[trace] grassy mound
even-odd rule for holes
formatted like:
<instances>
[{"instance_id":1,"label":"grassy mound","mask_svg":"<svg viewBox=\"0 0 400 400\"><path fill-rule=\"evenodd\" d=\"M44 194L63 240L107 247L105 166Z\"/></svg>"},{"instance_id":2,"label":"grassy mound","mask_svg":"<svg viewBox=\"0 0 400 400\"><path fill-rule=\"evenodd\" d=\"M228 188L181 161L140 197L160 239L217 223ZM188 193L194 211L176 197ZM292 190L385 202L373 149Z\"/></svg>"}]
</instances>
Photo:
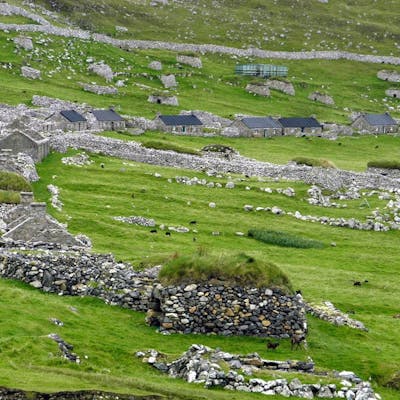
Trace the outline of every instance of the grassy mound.
<instances>
[{"instance_id":1,"label":"grassy mound","mask_svg":"<svg viewBox=\"0 0 400 400\"><path fill-rule=\"evenodd\" d=\"M28 181L20 175L16 173L5 171L0 171L0 190L11 191L19 191L17 192L26 191L32 191L32 187Z\"/></svg>"},{"instance_id":2,"label":"grassy mound","mask_svg":"<svg viewBox=\"0 0 400 400\"><path fill-rule=\"evenodd\" d=\"M271 244L283 247L304 248L323 248L324 244L321 242L309 239L304 238L283 232L279 231L256 229L252 229L248 231L248 236L260 241Z\"/></svg>"},{"instance_id":3,"label":"grassy mound","mask_svg":"<svg viewBox=\"0 0 400 400\"><path fill-rule=\"evenodd\" d=\"M20 197L19 193L12 191L8 191L0 190L0 203L15 204L20 203Z\"/></svg>"},{"instance_id":4,"label":"grassy mound","mask_svg":"<svg viewBox=\"0 0 400 400\"><path fill-rule=\"evenodd\" d=\"M336 168L336 167L333 162L329 160L321 158L301 157L296 157L291 160L293 161L297 164L305 165L315 167L332 168Z\"/></svg>"},{"instance_id":5,"label":"grassy mound","mask_svg":"<svg viewBox=\"0 0 400 400\"><path fill-rule=\"evenodd\" d=\"M400 161L392 160L375 160L373 161L369 161L367 164L368 168L373 168L392 169L400 169Z\"/></svg>"},{"instance_id":6,"label":"grassy mound","mask_svg":"<svg viewBox=\"0 0 400 400\"><path fill-rule=\"evenodd\" d=\"M159 277L162 283L167 284L181 284L199 282L222 282L231 286L278 287L287 292L291 292L291 286L288 278L275 264L262 260L258 260L243 253L233 255L221 254L215 255L199 253L198 254L175 257L162 267Z\"/></svg>"},{"instance_id":7,"label":"grassy mound","mask_svg":"<svg viewBox=\"0 0 400 400\"><path fill-rule=\"evenodd\" d=\"M159 150L166 150L173 151L178 153L182 153L196 155L201 155L199 152L190 148L181 146L174 144L161 141L149 141L141 144L147 148L151 148Z\"/></svg>"}]
</instances>

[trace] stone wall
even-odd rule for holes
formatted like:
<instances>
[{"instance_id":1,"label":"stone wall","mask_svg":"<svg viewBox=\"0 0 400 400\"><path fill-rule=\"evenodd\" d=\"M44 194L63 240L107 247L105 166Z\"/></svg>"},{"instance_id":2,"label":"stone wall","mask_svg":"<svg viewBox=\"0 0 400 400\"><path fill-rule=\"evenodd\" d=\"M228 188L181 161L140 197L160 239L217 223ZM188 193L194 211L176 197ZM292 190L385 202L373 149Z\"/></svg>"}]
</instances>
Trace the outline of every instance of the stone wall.
<instances>
[{"instance_id":1,"label":"stone wall","mask_svg":"<svg viewBox=\"0 0 400 400\"><path fill-rule=\"evenodd\" d=\"M39 177L37 173L34 161L31 157L24 153L12 154L11 149L6 149L2 148L0 151L0 170L4 170L17 173L21 175L26 179L31 182L38 181Z\"/></svg>"},{"instance_id":2,"label":"stone wall","mask_svg":"<svg viewBox=\"0 0 400 400\"><path fill-rule=\"evenodd\" d=\"M143 273L135 272L129 264L117 263L111 255L89 254L85 252L49 252L33 254L22 254L7 251L3 251L0 255L0 276L4 278L17 279L27 283L36 288L61 295L94 296L103 299L106 303L140 311L147 311L149 307L149 300L153 287L154 277L149 273Z\"/></svg>"},{"instance_id":3,"label":"stone wall","mask_svg":"<svg viewBox=\"0 0 400 400\"><path fill-rule=\"evenodd\" d=\"M330 190L336 190L347 187L356 187L370 189L390 189L399 187L399 179L392 178L375 173L365 172L354 172L330 168L319 168L293 164L279 165L265 162L261 162L236 155L229 159L224 159L210 155L206 156L198 156L186 154L179 154L172 151L166 151L146 148L135 142L130 142L82 133L81 135L69 134L50 138L52 147L55 151L64 152L70 147L94 153L101 153L105 155L156 165L203 171L212 171L222 173L230 173L245 174L251 176L264 176L282 180L285 179L304 182L308 184L314 184Z\"/></svg>"},{"instance_id":4,"label":"stone wall","mask_svg":"<svg viewBox=\"0 0 400 400\"><path fill-rule=\"evenodd\" d=\"M159 325L161 330L183 333L197 333L202 334L211 333L223 335L243 335L264 336L286 338L296 335L305 335L307 328L304 305L301 296L286 295L280 289L231 287L222 283L217 285L205 284L193 284L182 286L172 286L164 287L160 285L155 288L152 296L154 308L148 312L148 323Z\"/></svg>"}]
</instances>

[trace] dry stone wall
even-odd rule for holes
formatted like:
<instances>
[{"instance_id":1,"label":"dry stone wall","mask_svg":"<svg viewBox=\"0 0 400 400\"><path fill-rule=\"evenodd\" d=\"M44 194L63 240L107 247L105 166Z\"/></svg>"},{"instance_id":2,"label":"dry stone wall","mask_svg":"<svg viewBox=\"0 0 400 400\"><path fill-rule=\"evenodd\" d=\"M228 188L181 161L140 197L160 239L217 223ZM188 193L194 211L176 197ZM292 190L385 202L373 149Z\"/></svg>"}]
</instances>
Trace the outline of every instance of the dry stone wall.
<instances>
[{"instance_id":1,"label":"dry stone wall","mask_svg":"<svg viewBox=\"0 0 400 400\"><path fill-rule=\"evenodd\" d=\"M369 172L361 173L329 168L318 168L294 164L280 165L258 161L235 155L227 159L211 155L197 156L186 154L179 154L172 151L166 151L146 148L135 142L130 142L82 133L81 135L69 134L54 136L50 139L51 147L56 151L65 152L69 147L95 153L100 153L110 156L156 165L188 169L201 171L244 174L251 176L265 176L282 180L302 181L308 184L314 184L327 189L336 191L341 188L352 187L371 189L385 189L389 190L399 187L400 179Z\"/></svg>"},{"instance_id":2,"label":"dry stone wall","mask_svg":"<svg viewBox=\"0 0 400 400\"><path fill-rule=\"evenodd\" d=\"M226 336L233 335L241 335L264 336L286 338L296 335L305 335L307 330L304 305L301 296L295 296L286 294L279 289L234 287L227 286L222 283L218 285L204 284L191 284L183 286L171 286L165 287L159 286L154 289L152 298L156 308L149 311L148 318L149 322L160 326L160 330L183 333L197 333L201 334L212 333Z\"/></svg>"}]
</instances>

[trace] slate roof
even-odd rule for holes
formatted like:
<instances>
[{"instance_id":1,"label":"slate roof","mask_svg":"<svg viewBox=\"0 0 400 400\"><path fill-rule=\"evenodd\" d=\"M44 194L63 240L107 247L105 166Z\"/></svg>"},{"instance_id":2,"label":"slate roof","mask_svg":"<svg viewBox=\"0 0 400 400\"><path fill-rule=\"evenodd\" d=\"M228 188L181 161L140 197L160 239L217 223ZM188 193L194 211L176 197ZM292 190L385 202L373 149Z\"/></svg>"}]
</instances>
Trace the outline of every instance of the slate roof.
<instances>
[{"instance_id":1,"label":"slate roof","mask_svg":"<svg viewBox=\"0 0 400 400\"><path fill-rule=\"evenodd\" d=\"M74 110L64 110L60 111L60 114L70 122L85 122L86 120L86 118L81 115L81 114Z\"/></svg>"},{"instance_id":2,"label":"slate roof","mask_svg":"<svg viewBox=\"0 0 400 400\"><path fill-rule=\"evenodd\" d=\"M123 121L124 119L118 114L113 110L109 109L110 110L93 110L93 114L97 120L98 121L102 122L113 121Z\"/></svg>"},{"instance_id":3,"label":"slate roof","mask_svg":"<svg viewBox=\"0 0 400 400\"><path fill-rule=\"evenodd\" d=\"M194 115L160 115L159 118L165 125L170 126L199 126L204 124Z\"/></svg>"},{"instance_id":4,"label":"slate roof","mask_svg":"<svg viewBox=\"0 0 400 400\"><path fill-rule=\"evenodd\" d=\"M293 117L289 118L280 118L279 121L284 128L320 128L321 124L314 118L310 117L306 118L296 117Z\"/></svg>"},{"instance_id":5,"label":"slate roof","mask_svg":"<svg viewBox=\"0 0 400 400\"><path fill-rule=\"evenodd\" d=\"M279 129L282 128L281 124L277 121L270 117L247 117L240 120L249 128L252 129L273 128Z\"/></svg>"},{"instance_id":6,"label":"slate roof","mask_svg":"<svg viewBox=\"0 0 400 400\"><path fill-rule=\"evenodd\" d=\"M383 113L385 114L365 114L364 117L365 119L370 125L375 126L397 125L396 121L387 113Z\"/></svg>"}]
</instances>

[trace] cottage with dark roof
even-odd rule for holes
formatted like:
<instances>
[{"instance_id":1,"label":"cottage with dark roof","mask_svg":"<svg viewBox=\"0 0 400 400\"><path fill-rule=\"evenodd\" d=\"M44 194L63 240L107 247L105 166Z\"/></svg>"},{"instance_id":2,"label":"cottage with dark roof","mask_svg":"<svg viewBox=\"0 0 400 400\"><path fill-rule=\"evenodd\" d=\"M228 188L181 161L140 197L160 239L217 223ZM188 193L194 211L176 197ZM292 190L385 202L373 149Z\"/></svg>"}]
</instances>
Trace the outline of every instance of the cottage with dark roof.
<instances>
[{"instance_id":1,"label":"cottage with dark roof","mask_svg":"<svg viewBox=\"0 0 400 400\"><path fill-rule=\"evenodd\" d=\"M201 134L203 131L203 124L195 115L191 114L189 115L158 115L155 119L156 124L158 129L160 130L177 134L187 134L192 135Z\"/></svg>"},{"instance_id":2,"label":"cottage with dark roof","mask_svg":"<svg viewBox=\"0 0 400 400\"><path fill-rule=\"evenodd\" d=\"M387 113L382 114L362 114L355 119L352 124L352 127L361 132L376 134L394 133L398 132L398 123Z\"/></svg>"},{"instance_id":3,"label":"cottage with dark roof","mask_svg":"<svg viewBox=\"0 0 400 400\"><path fill-rule=\"evenodd\" d=\"M88 129L88 122L86 118L78 112L74 110L64 110L52 114L46 118L45 129L46 130L60 129L66 131L83 131Z\"/></svg>"},{"instance_id":4,"label":"cottage with dark roof","mask_svg":"<svg viewBox=\"0 0 400 400\"><path fill-rule=\"evenodd\" d=\"M281 136L283 133L283 129L281 124L276 120L271 117L246 117L239 119L235 120L231 125L232 128L236 128L238 131L240 136L255 137L262 137Z\"/></svg>"},{"instance_id":5,"label":"cottage with dark roof","mask_svg":"<svg viewBox=\"0 0 400 400\"><path fill-rule=\"evenodd\" d=\"M31 131L27 131L15 130L5 135L0 138L0 149L10 149L10 153L15 155L19 153L24 153L30 155L35 162L40 161L47 156L50 150L49 139L44 137L38 133Z\"/></svg>"},{"instance_id":6,"label":"cottage with dark roof","mask_svg":"<svg viewBox=\"0 0 400 400\"><path fill-rule=\"evenodd\" d=\"M292 117L288 118L280 118L279 121L283 128L283 134L286 135L297 136L301 136L316 135L317 136L322 134L322 126L315 118L311 117L304 118L302 117Z\"/></svg>"},{"instance_id":7,"label":"cottage with dark roof","mask_svg":"<svg viewBox=\"0 0 400 400\"><path fill-rule=\"evenodd\" d=\"M103 130L122 130L126 128L126 123L124 119L117 113L112 109L106 110L93 110L92 113L94 115L98 129Z\"/></svg>"}]
</instances>

